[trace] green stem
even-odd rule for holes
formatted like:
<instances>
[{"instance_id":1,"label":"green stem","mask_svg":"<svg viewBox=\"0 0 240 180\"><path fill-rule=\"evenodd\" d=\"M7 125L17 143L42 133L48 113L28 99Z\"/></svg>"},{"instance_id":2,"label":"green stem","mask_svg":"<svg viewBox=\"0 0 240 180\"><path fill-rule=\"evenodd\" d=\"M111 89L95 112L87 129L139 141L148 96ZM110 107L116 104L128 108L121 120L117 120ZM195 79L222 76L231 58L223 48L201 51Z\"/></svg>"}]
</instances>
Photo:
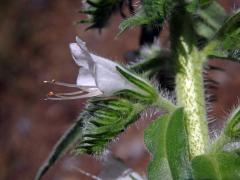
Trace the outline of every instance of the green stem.
<instances>
[{"instance_id":1,"label":"green stem","mask_svg":"<svg viewBox=\"0 0 240 180\"><path fill-rule=\"evenodd\" d=\"M170 24L171 38L171 44L176 66L176 85L177 105L184 107L186 126L189 144L189 158L191 159L196 156L205 153L207 149L208 139L208 128L206 119L205 102L204 94L203 77L203 64L206 58L203 54L199 52L195 45L196 43L194 30L191 15L186 12L184 6L179 6L174 12L171 18Z\"/></svg>"},{"instance_id":2,"label":"green stem","mask_svg":"<svg viewBox=\"0 0 240 180\"><path fill-rule=\"evenodd\" d=\"M205 153L208 141L208 130L206 118L205 104L203 86L203 81L202 72L204 59L205 57L201 55L194 46L190 51L185 43L185 52L187 55L183 55L179 54L179 59L178 59L181 70L177 73L176 78L176 89L178 104L184 107L185 114L186 118L186 126L188 135L189 143L190 158L194 157L201 154Z\"/></svg>"},{"instance_id":3,"label":"green stem","mask_svg":"<svg viewBox=\"0 0 240 180\"><path fill-rule=\"evenodd\" d=\"M165 98L160 95L159 95L157 100L155 104L152 105L155 105L166 110L171 113L172 112L174 112L176 110L177 106L172 103L172 102Z\"/></svg>"}]
</instances>

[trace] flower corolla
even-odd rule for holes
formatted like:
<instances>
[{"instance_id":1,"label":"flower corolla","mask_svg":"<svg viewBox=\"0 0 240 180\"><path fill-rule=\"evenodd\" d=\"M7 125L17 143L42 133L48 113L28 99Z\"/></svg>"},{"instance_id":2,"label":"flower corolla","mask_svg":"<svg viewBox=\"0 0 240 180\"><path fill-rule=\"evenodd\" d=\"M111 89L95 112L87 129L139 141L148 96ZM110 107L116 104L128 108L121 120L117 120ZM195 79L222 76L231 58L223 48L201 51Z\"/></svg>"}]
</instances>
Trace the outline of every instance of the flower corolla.
<instances>
[{"instance_id":1,"label":"flower corolla","mask_svg":"<svg viewBox=\"0 0 240 180\"><path fill-rule=\"evenodd\" d=\"M76 42L69 45L71 52L73 58L75 62L79 67L79 71L77 79L75 84L71 84L60 82L54 80L50 81L43 81L46 83L50 83L70 87L74 87L80 89L78 91L70 93L54 93L52 92L48 93L47 99L57 100L78 99L91 97L98 96L110 96L114 93L121 90L125 89L129 89L135 91L142 91L136 86L127 80L122 74L117 71L117 67L122 68L119 64L108 59L101 57L89 52L84 41L83 41L78 37L76 37Z\"/></svg>"}]
</instances>

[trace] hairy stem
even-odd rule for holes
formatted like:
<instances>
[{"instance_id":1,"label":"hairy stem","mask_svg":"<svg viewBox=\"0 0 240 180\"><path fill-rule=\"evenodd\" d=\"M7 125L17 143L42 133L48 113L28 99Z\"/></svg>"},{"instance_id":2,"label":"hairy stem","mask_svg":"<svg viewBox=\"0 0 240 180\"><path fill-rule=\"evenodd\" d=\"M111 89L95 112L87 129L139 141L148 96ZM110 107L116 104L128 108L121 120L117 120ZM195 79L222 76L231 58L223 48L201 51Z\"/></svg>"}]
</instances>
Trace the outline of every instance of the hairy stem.
<instances>
[{"instance_id":1,"label":"hairy stem","mask_svg":"<svg viewBox=\"0 0 240 180\"><path fill-rule=\"evenodd\" d=\"M181 71L178 72L176 76L176 89L178 104L184 107L186 119L186 125L188 136L189 142L190 158L204 153L206 150L208 139L208 129L207 125L206 116L204 96L203 86L202 67L203 58L198 52L196 48L193 48L192 50L186 49L187 57L179 54L179 60L181 67Z\"/></svg>"},{"instance_id":2,"label":"hairy stem","mask_svg":"<svg viewBox=\"0 0 240 180\"><path fill-rule=\"evenodd\" d=\"M176 86L177 104L184 107L185 115L186 126L189 143L189 153L190 159L198 155L205 153L207 148L208 140L208 130L206 118L205 102L204 97L203 76L202 72L203 68L203 64L206 57L201 53L200 53L196 47L195 35L192 22L191 15L186 11L184 6L178 6L174 12L171 18L170 24L171 38L171 44L175 61L176 73Z\"/></svg>"},{"instance_id":3,"label":"hairy stem","mask_svg":"<svg viewBox=\"0 0 240 180\"><path fill-rule=\"evenodd\" d=\"M169 100L165 98L160 95L159 96L155 104L152 104L158 106L160 108L162 108L166 110L171 113L172 112L173 112L176 110L177 106L175 105Z\"/></svg>"}]
</instances>

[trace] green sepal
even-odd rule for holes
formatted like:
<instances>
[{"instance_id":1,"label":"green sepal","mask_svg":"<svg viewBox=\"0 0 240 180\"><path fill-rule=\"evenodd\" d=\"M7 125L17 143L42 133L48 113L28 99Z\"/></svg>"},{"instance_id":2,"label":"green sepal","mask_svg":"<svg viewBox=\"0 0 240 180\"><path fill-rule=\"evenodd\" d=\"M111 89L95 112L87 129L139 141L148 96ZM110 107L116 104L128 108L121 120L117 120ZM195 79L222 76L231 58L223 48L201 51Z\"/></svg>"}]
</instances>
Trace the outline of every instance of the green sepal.
<instances>
[{"instance_id":1,"label":"green sepal","mask_svg":"<svg viewBox=\"0 0 240 180\"><path fill-rule=\"evenodd\" d=\"M144 95L146 95L152 98L156 98L158 95L155 88L148 82L145 80L139 77L127 70L119 66L116 66L117 71L130 82L136 86L141 90L139 91L143 91L144 93Z\"/></svg>"},{"instance_id":2,"label":"green sepal","mask_svg":"<svg viewBox=\"0 0 240 180\"><path fill-rule=\"evenodd\" d=\"M235 180L240 179L240 156L236 153L227 152L223 152L221 153L217 153L198 156L193 159L191 163L192 164L193 176L195 180L201 180L205 179L214 180Z\"/></svg>"},{"instance_id":3,"label":"green sepal","mask_svg":"<svg viewBox=\"0 0 240 180\"><path fill-rule=\"evenodd\" d=\"M119 92L114 93L114 95L122 97L128 99L132 101L145 103L149 104L153 103L154 99L150 98L149 97L149 96L144 95L140 93L133 91L134 90L124 89L126 90L117 91Z\"/></svg>"},{"instance_id":4,"label":"green sepal","mask_svg":"<svg viewBox=\"0 0 240 180\"><path fill-rule=\"evenodd\" d=\"M49 156L42 166L41 166L36 175L35 180L40 180L41 178L56 161L67 151L68 151L71 146L77 141L81 139L82 133L82 126L81 117L80 120L73 124L64 134L56 144L53 149Z\"/></svg>"},{"instance_id":5,"label":"green sepal","mask_svg":"<svg viewBox=\"0 0 240 180\"><path fill-rule=\"evenodd\" d=\"M145 130L144 137L145 144L147 148L151 154L152 158L148 166L148 178L152 180L157 180L161 177L163 179L191 179L191 171L189 159L188 147L187 134L186 135L184 116L183 108L178 108L170 115L165 115L157 119Z\"/></svg>"}]
</instances>

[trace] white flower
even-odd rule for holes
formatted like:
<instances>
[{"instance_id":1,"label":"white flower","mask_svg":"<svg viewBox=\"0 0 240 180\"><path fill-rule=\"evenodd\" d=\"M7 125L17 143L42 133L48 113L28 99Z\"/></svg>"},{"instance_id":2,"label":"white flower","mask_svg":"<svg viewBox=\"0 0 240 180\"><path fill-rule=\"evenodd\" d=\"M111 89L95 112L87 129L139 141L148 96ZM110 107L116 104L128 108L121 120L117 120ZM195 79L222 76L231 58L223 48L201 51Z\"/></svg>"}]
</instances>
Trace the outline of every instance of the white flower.
<instances>
[{"instance_id":1,"label":"white flower","mask_svg":"<svg viewBox=\"0 0 240 180\"><path fill-rule=\"evenodd\" d=\"M84 42L80 38L76 37L76 43L72 43L68 46L70 46L71 53L74 60L79 67L79 73L77 79L76 84L70 84L54 81L56 80L48 81L43 81L46 83L51 83L64 86L71 87L75 87L81 90L71 93L57 93L49 92L47 99L57 100L68 99L74 99L91 97L96 96L109 96L116 92L124 89L139 90L139 88L137 87L122 76L116 69L117 66L120 67L120 65L112 61L102 57L96 55L89 52Z\"/></svg>"}]
</instances>

